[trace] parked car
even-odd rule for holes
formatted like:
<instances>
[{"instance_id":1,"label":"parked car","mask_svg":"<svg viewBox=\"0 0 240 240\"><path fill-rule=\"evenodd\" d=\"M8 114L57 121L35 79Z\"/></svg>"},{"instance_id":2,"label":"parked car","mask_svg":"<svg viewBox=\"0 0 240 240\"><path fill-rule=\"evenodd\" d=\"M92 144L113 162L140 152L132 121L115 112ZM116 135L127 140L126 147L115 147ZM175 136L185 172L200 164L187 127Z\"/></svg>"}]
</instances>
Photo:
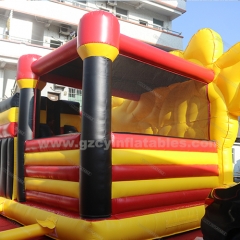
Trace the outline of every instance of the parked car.
<instances>
[{"instance_id":1,"label":"parked car","mask_svg":"<svg viewBox=\"0 0 240 240\"><path fill-rule=\"evenodd\" d=\"M205 202L206 206L205 214L201 221L201 228L203 235L203 240L240 240L240 184L235 184L227 188L214 188L208 197Z\"/></svg>"}]
</instances>

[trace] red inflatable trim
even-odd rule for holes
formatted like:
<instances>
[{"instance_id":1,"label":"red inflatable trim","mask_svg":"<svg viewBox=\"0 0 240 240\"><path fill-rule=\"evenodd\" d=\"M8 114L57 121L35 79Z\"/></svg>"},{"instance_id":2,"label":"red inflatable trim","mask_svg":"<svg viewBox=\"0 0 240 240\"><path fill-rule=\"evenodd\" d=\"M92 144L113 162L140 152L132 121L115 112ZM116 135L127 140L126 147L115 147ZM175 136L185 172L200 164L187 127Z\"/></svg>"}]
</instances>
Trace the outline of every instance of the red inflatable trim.
<instances>
[{"instance_id":1,"label":"red inflatable trim","mask_svg":"<svg viewBox=\"0 0 240 240\"><path fill-rule=\"evenodd\" d=\"M45 205L44 203L39 203L31 201L27 201L25 202L21 202L21 204L28 206L37 208L50 212L55 213L62 216L66 216L68 217L75 218L79 219L79 213L74 211L70 211L65 209L62 209L58 207Z\"/></svg>"},{"instance_id":2,"label":"red inflatable trim","mask_svg":"<svg viewBox=\"0 0 240 240\"><path fill-rule=\"evenodd\" d=\"M26 191L26 198L29 202L30 201L38 203L42 203L49 206L53 206L58 208L67 210L72 211L79 212L79 199L77 198L73 198L65 196L58 195L40 192L34 191Z\"/></svg>"},{"instance_id":3,"label":"red inflatable trim","mask_svg":"<svg viewBox=\"0 0 240 240\"><path fill-rule=\"evenodd\" d=\"M218 176L219 174L218 165L155 165L146 163L146 165L116 165L112 166L112 181L123 181L142 180L155 179L172 178L191 177L214 176Z\"/></svg>"},{"instance_id":4,"label":"red inflatable trim","mask_svg":"<svg viewBox=\"0 0 240 240\"><path fill-rule=\"evenodd\" d=\"M139 134L130 134L112 133L112 148L119 149L133 149L156 150L164 150L177 151L200 152L212 152L217 153L217 147L216 142L204 140L199 140L179 138L169 137L156 136Z\"/></svg>"},{"instance_id":5,"label":"red inflatable trim","mask_svg":"<svg viewBox=\"0 0 240 240\"><path fill-rule=\"evenodd\" d=\"M7 124L5 124L0 126L0 138L13 137L17 136L18 130L18 123L16 122L11 122Z\"/></svg>"},{"instance_id":6,"label":"red inflatable trim","mask_svg":"<svg viewBox=\"0 0 240 240\"><path fill-rule=\"evenodd\" d=\"M139 165L135 166L129 165L116 165L112 167L112 181L122 181L141 180L154 179L186 177L211 176L218 176L219 174L217 165L189 165L185 166L169 165ZM79 182L79 166L35 166L25 165L25 176L28 177L42 178L58 180L63 180L68 181Z\"/></svg>"},{"instance_id":7,"label":"red inflatable trim","mask_svg":"<svg viewBox=\"0 0 240 240\"><path fill-rule=\"evenodd\" d=\"M199 201L195 202L192 202L180 204L178 204L170 206L159 207L146 209L134 211L121 213L115 214L112 215L111 219L120 219L129 218L146 215L159 213L162 212L172 211L182 209L194 207L204 205L204 201Z\"/></svg>"},{"instance_id":8,"label":"red inflatable trim","mask_svg":"<svg viewBox=\"0 0 240 240\"><path fill-rule=\"evenodd\" d=\"M172 211L179 209L181 209L198 206L200 205L204 205L204 201L198 201L196 202L186 203L169 206L159 207L141 210L120 213L116 214L112 214L112 216L107 219L111 220L128 218L136 216L140 216L149 214L153 214L161 212ZM25 205L42 209L46 211L52 212L63 216L67 216L73 218L81 219L78 212L74 211L69 211L65 209L62 209L57 206L44 205L46 204L44 202L40 203L31 201L27 200L29 201L23 202L21 204ZM87 220L90 222L95 221L99 221L97 220Z\"/></svg>"},{"instance_id":9,"label":"red inflatable trim","mask_svg":"<svg viewBox=\"0 0 240 240\"><path fill-rule=\"evenodd\" d=\"M150 214L152 214L165 211L173 211L178 209L182 209L202 205L204 205L204 201L198 201L196 202L192 202L180 204L178 204L170 206L159 207L141 210L134 211L121 213L115 214L112 215L111 218L107 218L110 220L121 219L128 218L136 216L140 216ZM29 201L23 202L21 204L29 206L38 208L64 216L66 216L79 219L79 213L71 211L67 211L66 209L62 209L57 206L48 206L43 203L45 202L40 203L36 202L32 202L28 200ZM99 221L97 220L88 220L89 222L94 221Z\"/></svg>"},{"instance_id":10,"label":"red inflatable trim","mask_svg":"<svg viewBox=\"0 0 240 240\"><path fill-rule=\"evenodd\" d=\"M78 47L85 44L90 43L104 43L115 47L119 50L119 42L120 28L119 23L116 17L109 13L104 11L94 11L96 12L91 12L84 15L80 20L79 26L78 29Z\"/></svg>"},{"instance_id":11,"label":"red inflatable trim","mask_svg":"<svg viewBox=\"0 0 240 240\"><path fill-rule=\"evenodd\" d=\"M112 200L112 214L117 214L127 212L145 210L153 208L161 207L164 209L171 207L171 208L175 205L180 204L184 204L188 206L192 203L200 201L203 203L206 198L211 191L211 189L202 189L198 190L193 190L173 192L147 195L128 197L113 199Z\"/></svg>"},{"instance_id":12,"label":"red inflatable trim","mask_svg":"<svg viewBox=\"0 0 240 240\"><path fill-rule=\"evenodd\" d=\"M171 206L154 208L141 210L137 211L127 212L128 213L113 214L108 220L122 219L136 216L140 216L149 214L153 214L165 211L175 211L173 210L188 208L197 206L205 204L202 202L204 201L198 201L198 202L179 204ZM59 215L70 217L76 219L81 219L81 217L79 217L79 213L71 211L68 211L64 209L56 208L58 207L44 205L43 203L32 202L30 201L25 201L27 202L22 202L21 204L41 209L58 214ZM100 220L96 220L92 219L94 220L88 220L88 222L91 222L98 221Z\"/></svg>"},{"instance_id":13,"label":"red inflatable trim","mask_svg":"<svg viewBox=\"0 0 240 240\"><path fill-rule=\"evenodd\" d=\"M212 82L214 78L215 74L213 71L206 68L190 62L186 60L159 49L137 40L124 35L120 34L120 44L119 48L120 50L120 54L130 57L134 59L163 69L173 73L187 77L187 78L196 80L207 83Z\"/></svg>"},{"instance_id":14,"label":"red inflatable trim","mask_svg":"<svg viewBox=\"0 0 240 240\"><path fill-rule=\"evenodd\" d=\"M34 166L26 165L25 168L25 177L42 178L46 179L61 180L68 181L79 182L79 166Z\"/></svg>"},{"instance_id":15,"label":"red inflatable trim","mask_svg":"<svg viewBox=\"0 0 240 240\"><path fill-rule=\"evenodd\" d=\"M27 54L29 55L24 55L19 58L18 63L17 76L17 80L24 79L38 79L38 75L37 75L32 71L31 67L32 63L39 59L40 57L39 55L33 54Z\"/></svg>"},{"instance_id":16,"label":"red inflatable trim","mask_svg":"<svg viewBox=\"0 0 240 240\"><path fill-rule=\"evenodd\" d=\"M56 136L55 137L43 138L25 141L25 151L26 153L35 152L39 152L56 151L67 150L80 149L80 133L71 133L73 134L68 134Z\"/></svg>"}]
</instances>

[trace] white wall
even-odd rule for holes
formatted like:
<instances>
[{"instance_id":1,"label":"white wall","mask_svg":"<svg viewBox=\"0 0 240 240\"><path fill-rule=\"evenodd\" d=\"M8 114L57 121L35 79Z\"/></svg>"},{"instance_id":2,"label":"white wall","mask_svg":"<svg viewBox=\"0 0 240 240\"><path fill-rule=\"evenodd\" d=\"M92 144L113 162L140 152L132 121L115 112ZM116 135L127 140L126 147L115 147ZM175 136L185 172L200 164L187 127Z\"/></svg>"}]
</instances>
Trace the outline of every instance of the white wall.
<instances>
[{"instance_id":1,"label":"white wall","mask_svg":"<svg viewBox=\"0 0 240 240\"><path fill-rule=\"evenodd\" d=\"M4 76L4 70L2 69L0 69L0 101L2 101L3 97L3 90Z\"/></svg>"},{"instance_id":2,"label":"white wall","mask_svg":"<svg viewBox=\"0 0 240 240\"><path fill-rule=\"evenodd\" d=\"M150 43L158 44L161 45L171 47L171 48L182 49L182 39L181 37L177 37L166 33L154 30L155 29L144 28L135 24L130 24L126 22L122 21L120 21L121 33L136 39Z\"/></svg>"},{"instance_id":3,"label":"white wall","mask_svg":"<svg viewBox=\"0 0 240 240\"><path fill-rule=\"evenodd\" d=\"M153 23L153 18L163 21L164 21L164 25L163 27L171 29L171 22L168 17L161 14L158 14L146 9L144 9L144 7L137 10L133 6L119 2L118 3L117 7L128 10L128 16L131 20L132 19L136 20L137 23L139 19L147 21L148 23L152 25Z\"/></svg>"},{"instance_id":4,"label":"white wall","mask_svg":"<svg viewBox=\"0 0 240 240\"><path fill-rule=\"evenodd\" d=\"M61 4L57 4L53 2L43 1L22 1L16 0L18 1L0 1L0 7L13 10L14 11L27 13L31 13L33 15L39 16L43 16L50 19L54 19L63 22L63 21L70 24L78 24L80 19L86 12L86 11Z\"/></svg>"},{"instance_id":5,"label":"white wall","mask_svg":"<svg viewBox=\"0 0 240 240\"><path fill-rule=\"evenodd\" d=\"M233 159L234 173L234 177L238 177L240 182L240 143L235 143L233 146Z\"/></svg>"},{"instance_id":6,"label":"white wall","mask_svg":"<svg viewBox=\"0 0 240 240\"><path fill-rule=\"evenodd\" d=\"M4 89L3 96L4 98L8 98L12 96L12 94L11 90L13 90L14 82L15 84L16 74L16 69L11 69L5 68L4 71L4 78L3 91Z\"/></svg>"},{"instance_id":7,"label":"white wall","mask_svg":"<svg viewBox=\"0 0 240 240\"><path fill-rule=\"evenodd\" d=\"M56 91L54 90L53 85L52 83L47 83L43 90L41 92L41 96L43 96L47 97L49 92L57 93L60 94L59 99L62 100L68 100L68 87L65 87L63 91L58 91L58 90Z\"/></svg>"},{"instance_id":8,"label":"white wall","mask_svg":"<svg viewBox=\"0 0 240 240\"><path fill-rule=\"evenodd\" d=\"M41 56L45 55L53 50L49 49L43 48L40 47L37 47L23 43L16 42L0 41L0 57L5 56L3 57L9 56L12 58L18 59L21 56L25 54L37 54Z\"/></svg>"},{"instance_id":9,"label":"white wall","mask_svg":"<svg viewBox=\"0 0 240 240\"><path fill-rule=\"evenodd\" d=\"M3 34L4 36L6 32L7 18L4 16L0 16L0 39L3 38Z\"/></svg>"},{"instance_id":10,"label":"white wall","mask_svg":"<svg viewBox=\"0 0 240 240\"><path fill-rule=\"evenodd\" d=\"M36 21L33 21L32 35L32 39L34 39L31 43L33 44L42 46L43 38L45 29L45 25L41 23L40 23L35 20ZM34 41L35 40L37 41Z\"/></svg>"},{"instance_id":11,"label":"white wall","mask_svg":"<svg viewBox=\"0 0 240 240\"><path fill-rule=\"evenodd\" d=\"M186 1L188 0L159 0L156 2L161 2L165 3L169 5L173 5L172 6L180 8L185 10L186 8Z\"/></svg>"},{"instance_id":12,"label":"white wall","mask_svg":"<svg viewBox=\"0 0 240 240\"><path fill-rule=\"evenodd\" d=\"M31 21L27 21L14 18L12 18L10 22L10 24L9 35L11 36L10 38L11 40L18 39L22 39L23 42L30 42L26 40L28 40L32 39L32 25L33 25Z\"/></svg>"}]
</instances>

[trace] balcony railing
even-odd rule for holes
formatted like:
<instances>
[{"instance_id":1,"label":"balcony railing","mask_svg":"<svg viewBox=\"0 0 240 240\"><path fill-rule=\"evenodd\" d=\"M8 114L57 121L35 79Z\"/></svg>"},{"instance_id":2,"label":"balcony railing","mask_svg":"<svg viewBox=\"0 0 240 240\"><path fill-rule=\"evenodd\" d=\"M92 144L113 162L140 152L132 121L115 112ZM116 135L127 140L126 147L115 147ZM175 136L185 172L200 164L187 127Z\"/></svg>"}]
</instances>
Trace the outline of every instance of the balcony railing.
<instances>
[{"instance_id":1,"label":"balcony railing","mask_svg":"<svg viewBox=\"0 0 240 240\"><path fill-rule=\"evenodd\" d=\"M115 14L113 13L117 18L122 20L130 22L141 25L147 27L153 28L153 29L161 31L166 33L170 33L176 35L181 35L181 33L176 31L171 30L162 26L154 24L152 24L146 21L143 22L147 24L141 24L138 19L129 18L128 16L117 13Z\"/></svg>"},{"instance_id":2,"label":"balcony railing","mask_svg":"<svg viewBox=\"0 0 240 240\"><path fill-rule=\"evenodd\" d=\"M47 43L44 41L42 41L34 39L23 38L10 35L6 34L0 34L0 40L3 39L9 41L11 41L19 43L35 45L37 47L56 48L66 43L68 41L64 41L60 39L55 39L53 38L51 43ZM49 45L49 46L46 45L50 44ZM51 44L51 47L50 46Z\"/></svg>"},{"instance_id":3,"label":"balcony railing","mask_svg":"<svg viewBox=\"0 0 240 240\"><path fill-rule=\"evenodd\" d=\"M36 47L40 47L48 49L56 48L64 44L69 41L67 39L63 40L64 39L50 37L46 40L44 36L43 37L43 41L37 40L38 39L33 39L23 38L11 35L4 34L0 34L0 39L2 39L19 43L23 43L28 45L32 45ZM146 22L146 24L142 25L140 24L139 19L133 19L128 17L128 16L117 13L115 13L115 15L118 19L128 23L138 24L140 26L154 29L154 30L162 32L168 34L172 34L176 36L179 35L180 37L181 33L171 30L170 30L159 25L153 24ZM63 0L66 2L74 3L75 4L80 2L77 1L71 0ZM54 2L56 3L61 1L59 0L46 0L49 1ZM89 6L85 5L88 8L84 11L90 11ZM96 10L95 8L91 8L91 10ZM29 0L32 1L36 1L34 0ZM80 3L80 4L84 4L82 3ZM60 21L59 24L61 24ZM159 36L156 37L159 38ZM151 41L152 40L148 41L151 42ZM164 44L167 45L167 44L168 43ZM177 47L172 47L175 48Z\"/></svg>"},{"instance_id":4,"label":"balcony railing","mask_svg":"<svg viewBox=\"0 0 240 240\"><path fill-rule=\"evenodd\" d=\"M77 7L85 10L88 11L104 10L109 12L116 16L118 19L126 21L130 23L139 24L139 20L141 19L137 19L129 18L128 16L120 14L121 13L115 13L112 9L108 8L98 7L88 6L86 2L85 1L67 0L41 0L43 1L47 1L66 4L70 6ZM163 31L163 32L172 34L177 35L181 35L181 33L173 30L171 30L162 26L149 23L148 21L147 24L148 25L141 25L143 26L155 29L156 30ZM32 1L40 1L38 0L29 0Z\"/></svg>"}]
</instances>

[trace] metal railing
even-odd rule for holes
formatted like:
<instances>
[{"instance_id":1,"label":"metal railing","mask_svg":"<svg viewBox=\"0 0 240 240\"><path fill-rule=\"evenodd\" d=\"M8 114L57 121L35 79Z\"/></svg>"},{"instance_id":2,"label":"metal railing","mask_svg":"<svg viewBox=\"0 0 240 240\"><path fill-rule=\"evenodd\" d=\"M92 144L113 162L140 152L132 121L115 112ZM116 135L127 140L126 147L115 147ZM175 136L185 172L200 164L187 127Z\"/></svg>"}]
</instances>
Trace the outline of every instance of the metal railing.
<instances>
[{"instance_id":1,"label":"metal railing","mask_svg":"<svg viewBox=\"0 0 240 240\"><path fill-rule=\"evenodd\" d=\"M52 38L53 42L51 43L46 42L34 39L23 38L14 36L7 34L0 34L0 40L2 39L19 43L28 44L33 45L37 47L39 46L41 47L52 48L56 48L62 45L68 41L63 41L59 39ZM58 41L59 43L54 43L54 41ZM50 47L50 45L54 46L55 47ZM49 45L49 47L47 46L45 45ZM60 44L61 41L62 44Z\"/></svg>"},{"instance_id":2,"label":"metal railing","mask_svg":"<svg viewBox=\"0 0 240 240\"><path fill-rule=\"evenodd\" d=\"M89 11L101 10L105 10L111 13L120 19L126 21L130 23L133 23L141 25L139 22L140 19L136 19L130 18L128 16L120 14L121 13L116 13L115 10L108 8L88 6L87 1L84 3L85 1L66 0L65 0L43 0L41 1L46 1L64 3L69 5L70 6L78 7ZM181 34L182 33L172 30L171 30L162 26L154 24L147 22L147 25L143 25L141 26L152 28L156 30L163 31L163 32L172 34L180 36ZM32 1L38 1L36 0L29 0Z\"/></svg>"},{"instance_id":3,"label":"metal railing","mask_svg":"<svg viewBox=\"0 0 240 240\"><path fill-rule=\"evenodd\" d=\"M133 19L128 17L128 16L117 13L116 14L112 13L119 19L124 20L129 22L136 23L143 26L152 28L156 30L159 30L164 32L173 34L177 35L181 35L181 33L176 31L171 30L160 25L154 24L148 23L150 22L144 21L145 22L148 24L144 25L139 23L139 20Z\"/></svg>"},{"instance_id":4,"label":"metal railing","mask_svg":"<svg viewBox=\"0 0 240 240\"><path fill-rule=\"evenodd\" d=\"M69 41L52 37L53 42L47 42L34 39L23 38L7 34L0 34L0 39L3 39L20 43L27 44L35 45L37 47L52 48L56 48L62 45L67 42ZM141 26L145 27L149 27L155 30L176 35L181 35L181 33L171 30L170 30L159 25L153 24L151 24L147 22L147 24ZM112 12L118 19L132 23L141 25L139 22L139 20L130 18L128 16L120 14L121 13L114 13ZM58 2L62 1L67 2L74 4L80 4L81 6L84 4L77 1L71 0L42 0L45 1ZM95 10L100 8L94 8L90 7L85 4L86 11L87 10ZM31 1L40 1L38 0L28 0ZM111 12L111 9L107 9L110 11Z\"/></svg>"}]
</instances>

